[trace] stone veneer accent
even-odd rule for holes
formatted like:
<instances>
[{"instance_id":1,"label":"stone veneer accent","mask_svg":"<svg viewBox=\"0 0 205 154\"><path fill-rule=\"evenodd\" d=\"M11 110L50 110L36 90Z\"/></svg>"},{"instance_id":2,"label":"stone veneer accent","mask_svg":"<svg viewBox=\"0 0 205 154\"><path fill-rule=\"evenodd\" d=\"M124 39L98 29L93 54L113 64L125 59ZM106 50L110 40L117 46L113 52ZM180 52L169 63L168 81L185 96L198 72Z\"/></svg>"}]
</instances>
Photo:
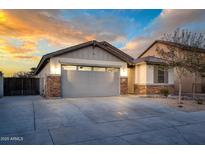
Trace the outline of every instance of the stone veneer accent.
<instances>
[{"instance_id":1,"label":"stone veneer accent","mask_svg":"<svg viewBox=\"0 0 205 154\"><path fill-rule=\"evenodd\" d=\"M160 94L160 89L164 88L168 88L170 93L174 93L174 85L139 85L135 84L134 87L134 93L137 94L147 95L152 94Z\"/></svg>"},{"instance_id":2,"label":"stone veneer accent","mask_svg":"<svg viewBox=\"0 0 205 154\"><path fill-rule=\"evenodd\" d=\"M121 95L125 95L128 94L128 78L126 77L120 77L120 93Z\"/></svg>"},{"instance_id":3,"label":"stone veneer accent","mask_svg":"<svg viewBox=\"0 0 205 154\"><path fill-rule=\"evenodd\" d=\"M46 85L46 97L61 97L61 76L55 76L57 75L53 76L55 75L49 75L51 76L47 76Z\"/></svg>"}]
</instances>

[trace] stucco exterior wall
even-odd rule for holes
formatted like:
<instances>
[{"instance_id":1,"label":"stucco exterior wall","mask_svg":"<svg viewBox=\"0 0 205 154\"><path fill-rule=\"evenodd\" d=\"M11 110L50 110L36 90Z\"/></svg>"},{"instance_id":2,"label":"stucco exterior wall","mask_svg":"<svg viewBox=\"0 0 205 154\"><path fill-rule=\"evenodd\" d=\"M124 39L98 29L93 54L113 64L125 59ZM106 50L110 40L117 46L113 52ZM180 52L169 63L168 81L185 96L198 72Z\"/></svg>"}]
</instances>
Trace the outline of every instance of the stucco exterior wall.
<instances>
[{"instance_id":1,"label":"stucco exterior wall","mask_svg":"<svg viewBox=\"0 0 205 154\"><path fill-rule=\"evenodd\" d=\"M186 75L182 77L182 92L185 93L192 93L192 90L194 82L194 74L193 74L189 72L188 71ZM198 85L196 87L196 92L201 92L201 86L198 86L202 84L202 78L199 76L197 76L196 82ZM179 90L179 86L178 85L179 81L177 75L176 70L174 70L175 72L175 78L174 82L176 90L177 91Z\"/></svg>"},{"instance_id":2,"label":"stucco exterior wall","mask_svg":"<svg viewBox=\"0 0 205 154\"><path fill-rule=\"evenodd\" d=\"M168 84L174 84L174 70L175 69L172 68L168 69Z\"/></svg>"},{"instance_id":3,"label":"stucco exterior wall","mask_svg":"<svg viewBox=\"0 0 205 154\"><path fill-rule=\"evenodd\" d=\"M168 83L154 83L154 65L149 65L145 63L141 63L143 64L136 65L135 68L135 80L134 89L134 93L138 95L144 95L159 94L161 89L165 88L169 89L169 92L172 93L174 92L174 82L173 78L174 74L173 73L173 69L168 69Z\"/></svg>"},{"instance_id":4,"label":"stucco exterior wall","mask_svg":"<svg viewBox=\"0 0 205 154\"><path fill-rule=\"evenodd\" d=\"M146 69L147 74L146 72L147 76L146 77L147 83L148 84L154 84L154 66L152 65L147 65L147 71Z\"/></svg>"},{"instance_id":5,"label":"stucco exterior wall","mask_svg":"<svg viewBox=\"0 0 205 154\"><path fill-rule=\"evenodd\" d=\"M50 75L50 62L46 64L46 65L41 71L38 75L38 76L40 80L40 94L43 95L45 94L45 88L46 84L47 76Z\"/></svg>"},{"instance_id":6,"label":"stucco exterior wall","mask_svg":"<svg viewBox=\"0 0 205 154\"><path fill-rule=\"evenodd\" d=\"M134 90L135 78L135 67L131 67L129 68L128 69L128 93L132 94L133 92L134 94Z\"/></svg>"},{"instance_id":7,"label":"stucco exterior wall","mask_svg":"<svg viewBox=\"0 0 205 154\"><path fill-rule=\"evenodd\" d=\"M154 83L154 65L148 65L145 63L141 63L143 64L136 65L135 68L135 84L146 85L155 84L156 86L156 83ZM174 73L173 69L169 68L171 69L168 69L168 84L174 84Z\"/></svg>"},{"instance_id":8,"label":"stucco exterior wall","mask_svg":"<svg viewBox=\"0 0 205 154\"><path fill-rule=\"evenodd\" d=\"M143 55L142 56L141 58L149 56L152 56L159 57L159 56L156 51L156 49L157 47L162 48L166 51L168 51L167 46L163 44L159 43L157 43L154 45Z\"/></svg>"},{"instance_id":9,"label":"stucco exterior wall","mask_svg":"<svg viewBox=\"0 0 205 154\"><path fill-rule=\"evenodd\" d=\"M135 84L147 84L147 66L144 62L143 64L137 65L135 67Z\"/></svg>"}]
</instances>

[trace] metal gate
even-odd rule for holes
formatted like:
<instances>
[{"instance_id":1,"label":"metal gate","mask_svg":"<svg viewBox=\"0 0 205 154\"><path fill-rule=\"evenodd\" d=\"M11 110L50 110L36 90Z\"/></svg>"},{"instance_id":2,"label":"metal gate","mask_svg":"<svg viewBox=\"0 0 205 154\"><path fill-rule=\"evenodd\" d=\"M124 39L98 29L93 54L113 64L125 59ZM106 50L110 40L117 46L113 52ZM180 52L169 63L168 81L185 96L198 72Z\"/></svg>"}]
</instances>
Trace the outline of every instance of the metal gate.
<instances>
[{"instance_id":1,"label":"metal gate","mask_svg":"<svg viewBox=\"0 0 205 154\"><path fill-rule=\"evenodd\" d=\"M8 96L23 95L39 95L39 79L37 78L15 78L11 77L13 78L4 78L4 96Z\"/></svg>"}]
</instances>

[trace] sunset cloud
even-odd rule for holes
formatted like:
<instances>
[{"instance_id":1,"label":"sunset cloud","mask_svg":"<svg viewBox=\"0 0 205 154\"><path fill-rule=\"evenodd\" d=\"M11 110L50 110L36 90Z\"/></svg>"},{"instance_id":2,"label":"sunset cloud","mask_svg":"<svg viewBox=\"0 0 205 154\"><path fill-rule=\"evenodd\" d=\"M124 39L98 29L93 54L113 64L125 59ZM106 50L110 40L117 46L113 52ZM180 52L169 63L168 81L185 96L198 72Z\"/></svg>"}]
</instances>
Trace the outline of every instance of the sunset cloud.
<instances>
[{"instance_id":1,"label":"sunset cloud","mask_svg":"<svg viewBox=\"0 0 205 154\"><path fill-rule=\"evenodd\" d=\"M17 71L24 71L29 70L30 67L36 67L41 56L47 53L73 45L95 39L100 41L104 40L109 42L129 54L135 57L151 44L154 40L159 39L163 33L174 31L173 30L178 27L185 27L196 31L205 32L205 10L0 10L0 70L6 71L6 75L11 74Z\"/></svg>"},{"instance_id":2,"label":"sunset cloud","mask_svg":"<svg viewBox=\"0 0 205 154\"><path fill-rule=\"evenodd\" d=\"M137 36L135 37L131 40L127 42L123 49L132 55L136 57L137 56L141 53L153 42L157 39L161 39L164 33L169 33L173 31L177 28L188 28L193 31L195 32L199 31L205 33L205 10L163 10L159 16L153 20L153 22L147 27L143 30L143 34L141 36Z\"/></svg>"},{"instance_id":3,"label":"sunset cloud","mask_svg":"<svg viewBox=\"0 0 205 154\"><path fill-rule=\"evenodd\" d=\"M126 33L125 31L127 27L125 23L122 22L126 20L124 20L116 17L112 15L102 16L97 16L86 13L71 18L63 17L62 14L63 10L0 10L0 49L1 57L0 65L5 65L6 61L10 62L15 60L18 66L24 61L30 60L33 64L33 65L37 65L36 61L44 54L51 51L43 51L38 48L45 48L41 43L39 45L40 40L44 40L48 43L47 47L51 49L58 49L70 46L76 44L95 39L100 40L106 40L111 42L126 41ZM66 13L75 11L66 10ZM20 71L24 68L19 68ZM20 67L26 67L25 65Z\"/></svg>"},{"instance_id":4,"label":"sunset cloud","mask_svg":"<svg viewBox=\"0 0 205 154\"><path fill-rule=\"evenodd\" d=\"M26 56L22 55L19 55L15 56L15 58L20 59L26 59L35 60L39 60L40 58L41 57L33 56Z\"/></svg>"},{"instance_id":5,"label":"sunset cloud","mask_svg":"<svg viewBox=\"0 0 205 154\"><path fill-rule=\"evenodd\" d=\"M60 17L60 11L56 10L2 10L1 15L0 34L1 36L12 37L25 40L33 39L32 40L44 39L48 40L51 44L59 46L66 45L72 45L81 42L88 41L94 39L113 41L120 37L125 37L125 32L124 30L126 25L121 21L114 16L108 16L99 18L99 17L87 15L79 16L72 19L67 20ZM117 24L118 28L115 28Z\"/></svg>"}]
</instances>

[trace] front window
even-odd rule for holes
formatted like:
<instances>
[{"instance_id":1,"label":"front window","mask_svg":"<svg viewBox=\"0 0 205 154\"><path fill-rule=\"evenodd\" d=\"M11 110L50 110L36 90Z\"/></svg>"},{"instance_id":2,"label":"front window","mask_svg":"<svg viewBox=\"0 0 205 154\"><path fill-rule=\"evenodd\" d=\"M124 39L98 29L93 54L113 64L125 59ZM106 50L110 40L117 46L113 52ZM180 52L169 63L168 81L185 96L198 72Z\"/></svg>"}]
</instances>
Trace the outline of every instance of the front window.
<instances>
[{"instance_id":1,"label":"front window","mask_svg":"<svg viewBox=\"0 0 205 154\"><path fill-rule=\"evenodd\" d=\"M163 66L155 66L154 69L154 83L168 83L168 73L167 68L166 68Z\"/></svg>"},{"instance_id":2,"label":"front window","mask_svg":"<svg viewBox=\"0 0 205 154\"><path fill-rule=\"evenodd\" d=\"M93 67L93 71L97 71L104 72L106 71L106 68L102 67Z\"/></svg>"},{"instance_id":3,"label":"front window","mask_svg":"<svg viewBox=\"0 0 205 154\"><path fill-rule=\"evenodd\" d=\"M68 71L72 70L85 71L90 71L105 72L119 72L120 70L120 68L109 67L105 67L91 66L81 66L69 65L65 65L61 67L65 70L70 70Z\"/></svg>"},{"instance_id":4,"label":"front window","mask_svg":"<svg viewBox=\"0 0 205 154\"><path fill-rule=\"evenodd\" d=\"M63 66L63 69L66 70L77 70L77 66L67 65L69 66Z\"/></svg>"},{"instance_id":5,"label":"front window","mask_svg":"<svg viewBox=\"0 0 205 154\"><path fill-rule=\"evenodd\" d=\"M165 79L165 71L163 66L159 66L158 69L158 83L164 83Z\"/></svg>"},{"instance_id":6,"label":"front window","mask_svg":"<svg viewBox=\"0 0 205 154\"><path fill-rule=\"evenodd\" d=\"M121 70L118 68L107 68L107 70L106 68L107 72L119 72Z\"/></svg>"},{"instance_id":7,"label":"front window","mask_svg":"<svg viewBox=\"0 0 205 154\"><path fill-rule=\"evenodd\" d=\"M92 71L92 67L82 66L78 66L78 70L81 71Z\"/></svg>"}]
</instances>

